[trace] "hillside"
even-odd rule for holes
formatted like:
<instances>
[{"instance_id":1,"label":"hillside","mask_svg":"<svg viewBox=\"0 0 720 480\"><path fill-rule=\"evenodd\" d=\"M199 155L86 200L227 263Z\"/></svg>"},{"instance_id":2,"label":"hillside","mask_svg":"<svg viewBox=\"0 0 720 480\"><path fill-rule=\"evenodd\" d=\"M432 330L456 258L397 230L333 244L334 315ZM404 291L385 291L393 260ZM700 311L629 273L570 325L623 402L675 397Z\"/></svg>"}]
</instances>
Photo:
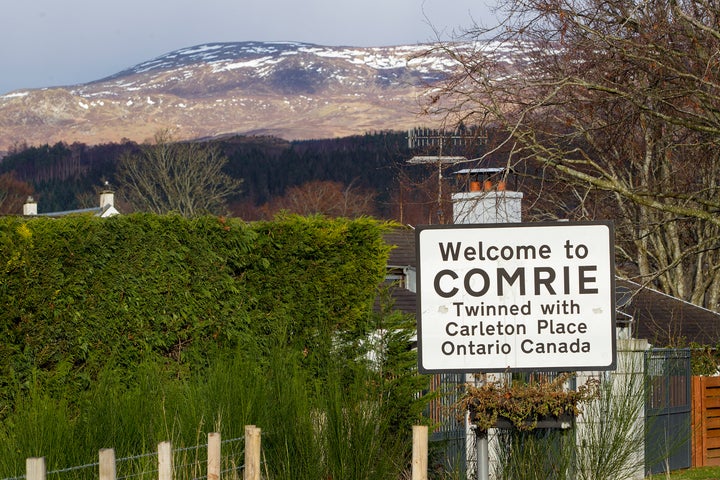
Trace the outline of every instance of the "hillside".
<instances>
[{"instance_id":1,"label":"hillside","mask_svg":"<svg viewBox=\"0 0 720 480\"><path fill-rule=\"evenodd\" d=\"M127 69L109 77L85 84L63 87L15 91L0 97L0 152L7 151L13 146L80 142L90 145L128 140L143 142L160 129L171 128L179 139L192 139L230 135L271 135L289 140L340 137L382 130L401 130L421 124L432 126L432 119L418 116L430 85L451 76L457 65L439 50L430 54L432 45L424 45L366 48L322 46L289 42L280 43L241 42L206 44L178 50ZM504 55L503 49L491 48L487 55ZM479 48L468 45L461 48Z\"/></svg>"}]
</instances>

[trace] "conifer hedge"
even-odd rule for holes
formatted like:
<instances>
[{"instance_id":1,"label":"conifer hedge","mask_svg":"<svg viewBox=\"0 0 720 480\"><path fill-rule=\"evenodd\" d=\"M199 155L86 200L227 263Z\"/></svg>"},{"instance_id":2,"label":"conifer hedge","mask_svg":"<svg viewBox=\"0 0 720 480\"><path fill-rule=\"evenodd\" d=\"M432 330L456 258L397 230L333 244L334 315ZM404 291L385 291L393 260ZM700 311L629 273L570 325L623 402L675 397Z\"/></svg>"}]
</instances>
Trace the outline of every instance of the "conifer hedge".
<instances>
[{"instance_id":1,"label":"conifer hedge","mask_svg":"<svg viewBox=\"0 0 720 480\"><path fill-rule=\"evenodd\" d=\"M173 215L135 214L104 219L86 216L58 218L0 217L0 393L0 413L29 382L39 382L52 396L70 396L88 388L100 373L110 368L130 383L136 366L149 361L162 365L168 375L182 377L209 364L218 355L243 350L262 358L263 352L280 345L302 352L301 358L317 370L344 346L356 342L367 332L373 302L382 279L389 249L381 237L388 225L371 219L334 219L288 216L270 222L252 223L210 216L188 219Z\"/></svg>"}]
</instances>

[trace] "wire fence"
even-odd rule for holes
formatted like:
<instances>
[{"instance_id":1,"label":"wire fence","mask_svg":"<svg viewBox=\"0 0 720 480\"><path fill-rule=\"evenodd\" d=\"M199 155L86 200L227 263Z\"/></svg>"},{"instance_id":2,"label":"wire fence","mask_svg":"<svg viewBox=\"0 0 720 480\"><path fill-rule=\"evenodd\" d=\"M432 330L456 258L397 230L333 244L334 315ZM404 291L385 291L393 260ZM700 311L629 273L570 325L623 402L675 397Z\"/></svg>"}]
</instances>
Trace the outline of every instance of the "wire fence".
<instances>
[{"instance_id":1,"label":"wire fence","mask_svg":"<svg viewBox=\"0 0 720 480\"><path fill-rule=\"evenodd\" d=\"M263 468L267 479L267 463L261 461L261 430L253 425L245 426L245 436L221 441L219 433L209 433L208 443L172 449L170 442L161 442L158 446L158 451L115 459L114 449L104 449L99 451L99 461L50 471L46 471L44 457L26 458L26 475L7 477L0 480L120 480L136 479L169 480L260 480ZM412 480L428 479L428 426L413 426L413 435L411 476Z\"/></svg>"},{"instance_id":2,"label":"wire fence","mask_svg":"<svg viewBox=\"0 0 720 480\"><path fill-rule=\"evenodd\" d=\"M161 457L159 444L158 451L119 458L115 459L113 449L100 450L99 461L45 472L44 458L32 458L27 460L27 470L25 475L5 478L0 480L95 480L99 478L103 480L156 480L162 477L161 467L163 462ZM209 443L171 449L171 475L174 480L218 480L217 476L229 480L239 480L243 478L245 467L245 449L246 437L240 437L223 440L219 443L218 465L211 466L213 451ZM110 459L103 460L103 452L111 452ZM103 475L103 467L112 473ZM215 475L207 473L215 469Z\"/></svg>"}]
</instances>

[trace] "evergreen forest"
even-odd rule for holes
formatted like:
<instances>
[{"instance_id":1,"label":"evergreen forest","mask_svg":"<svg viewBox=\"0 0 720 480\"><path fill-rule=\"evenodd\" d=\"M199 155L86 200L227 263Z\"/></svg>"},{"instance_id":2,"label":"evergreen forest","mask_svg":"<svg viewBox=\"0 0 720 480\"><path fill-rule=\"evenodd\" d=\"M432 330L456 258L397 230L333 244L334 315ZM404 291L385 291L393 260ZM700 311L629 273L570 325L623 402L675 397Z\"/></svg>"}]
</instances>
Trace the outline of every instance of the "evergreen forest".
<instances>
[{"instance_id":1,"label":"evergreen forest","mask_svg":"<svg viewBox=\"0 0 720 480\"><path fill-rule=\"evenodd\" d=\"M408 165L408 160L419 151L408 146L407 132L393 132L387 131L341 138L295 141L288 141L274 137L236 136L206 141L217 147L227 159L223 172L243 182L240 192L228 201L229 211L220 213L251 221L272 218L262 207L287 194L288 190L315 182L327 182L371 200L371 205L356 214L369 214L378 218L393 219L408 223L425 223L435 212L437 180L432 178L435 171L433 166ZM21 213L24 200L30 191L38 203L38 214L97 206L97 191L107 182L115 189L123 187L116 180L118 161L125 154L139 152L143 146L131 141L90 146L80 143L17 147L0 161L0 179L11 177L14 182L6 187L0 181L0 190L13 190L17 192L15 201L0 203L0 213L9 214ZM472 158L478 154L472 146L469 151L458 152ZM329 214L327 210L296 213L316 213ZM20 190L14 185L19 182L26 185ZM119 208L124 213L131 213L128 208Z\"/></svg>"}]
</instances>

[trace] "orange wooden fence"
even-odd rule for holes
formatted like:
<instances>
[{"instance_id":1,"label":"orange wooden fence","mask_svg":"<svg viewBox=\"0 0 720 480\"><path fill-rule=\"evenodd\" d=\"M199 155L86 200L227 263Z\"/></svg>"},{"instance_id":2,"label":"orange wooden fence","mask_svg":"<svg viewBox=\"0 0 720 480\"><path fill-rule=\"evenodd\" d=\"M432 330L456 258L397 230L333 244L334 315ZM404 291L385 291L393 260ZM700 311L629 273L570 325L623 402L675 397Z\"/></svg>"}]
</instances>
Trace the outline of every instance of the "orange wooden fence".
<instances>
[{"instance_id":1,"label":"orange wooden fence","mask_svg":"<svg viewBox=\"0 0 720 480\"><path fill-rule=\"evenodd\" d=\"M692 446L692 465L697 467L704 466L720 466L720 377L709 377L693 376L692 381L692 433L693 437Z\"/></svg>"}]
</instances>

